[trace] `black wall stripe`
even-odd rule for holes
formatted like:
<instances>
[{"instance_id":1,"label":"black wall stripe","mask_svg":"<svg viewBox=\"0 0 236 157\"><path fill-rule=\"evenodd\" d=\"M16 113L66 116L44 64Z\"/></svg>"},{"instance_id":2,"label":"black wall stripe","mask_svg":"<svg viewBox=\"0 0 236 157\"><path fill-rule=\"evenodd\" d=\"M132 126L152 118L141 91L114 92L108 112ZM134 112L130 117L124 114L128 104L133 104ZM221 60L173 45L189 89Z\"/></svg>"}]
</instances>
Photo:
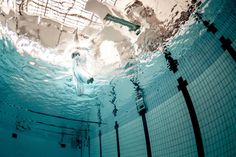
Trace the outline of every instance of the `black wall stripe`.
<instances>
[{"instance_id":1,"label":"black wall stripe","mask_svg":"<svg viewBox=\"0 0 236 157\"><path fill-rule=\"evenodd\" d=\"M191 98L187 89L187 86L188 84L186 80L182 80L184 79L181 77L178 79L179 86L178 84L178 89L180 92L181 90L183 95L189 112L191 121L192 123L193 128L196 142L198 154L199 157L204 157L204 149L201 135L200 128L197 117L193 104Z\"/></svg>"},{"instance_id":2,"label":"black wall stripe","mask_svg":"<svg viewBox=\"0 0 236 157\"><path fill-rule=\"evenodd\" d=\"M83 146L82 142L81 145L81 157L83 156L83 150L82 152Z\"/></svg>"},{"instance_id":3,"label":"black wall stripe","mask_svg":"<svg viewBox=\"0 0 236 157\"><path fill-rule=\"evenodd\" d=\"M151 148L149 134L147 123L145 113L144 113L141 115L143 124L145 137L146 143L147 157L152 157Z\"/></svg>"},{"instance_id":4,"label":"black wall stripe","mask_svg":"<svg viewBox=\"0 0 236 157\"><path fill-rule=\"evenodd\" d=\"M215 24L213 23L208 22L210 21L204 20L203 21L202 14L197 12L195 14L197 18L197 21L201 21L206 28L207 28L207 32L210 32L214 34L215 35L218 30L215 26Z\"/></svg>"},{"instance_id":5,"label":"black wall stripe","mask_svg":"<svg viewBox=\"0 0 236 157\"><path fill-rule=\"evenodd\" d=\"M114 127L116 131L116 136L117 150L117 156L120 157L120 150L119 137L119 129L118 131L119 125L117 121L115 121L115 126Z\"/></svg>"},{"instance_id":6,"label":"black wall stripe","mask_svg":"<svg viewBox=\"0 0 236 157\"><path fill-rule=\"evenodd\" d=\"M100 129L99 132L99 145L100 153L100 157L102 157L102 143L101 138L102 134Z\"/></svg>"},{"instance_id":7,"label":"black wall stripe","mask_svg":"<svg viewBox=\"0 0 236 157\"><path fill-rule=\"evenodd\" d=\"M90 157L90 135L88 138L88 157Z\"/></svg>"},{"instance_id":8,"label":"black wall stripe","mask_svg":"<svg viewBox=\"0 0 236 157\"><path fill-rule=\"evenodd\" d=\"M143 102L141 103L144 103L140 105L140 102L141 98L144 99L143 96L143 89L139 87L139 82L134 78L130 80L133 84L135 88L136 94L136 102L137 100L136 105L136 107L139 114L142 118L143 125L145 138L146 144L147 157L152 157L152 155L150 141L149 133L147 124L146 115L145 115L147 111L147 110L144 100L142 100ZM170 53L166 54L169 55L170 55ZM138 102L139 100L139 103L137 103ZM168 56L167 57L168 59Z\"/></svg>"},{"instance_id":9,"label":"black wall stripe","mask_svg":"<svg viewBox=\"0 0 236 157\"><path fill-rule=\"evenodd\" d=\"M223 36L219 39L222 44L222 46L221 46L224 51L227 50L231 56L234 60L235 62L236 60L236 52L231 45L232 43L233 42L229 39L227 39Z\"/></svg>"},{"instance_id":10,"label":"black wall stripe","mask_svg":"<svg viewBox=\"0 0 236 157\"><path fill-rule=\"evenodd\" d=\"M224 51L227 50L231 56L234 60L235 62L236 60L236 52L232 46L231 47L232 42L231 40L227 38L227 39L223 36L221 36L219 40L222 44L221 46ZM203 20L202 15L203 14L197 13L195 14L198 20L202 21L202 22L207 29L208 32L212 32L215 36L215 33L219 30L215 27L214 23L211 23L210 25L209 21Z\"/></svg>"},{"instance_id":11,"label":"black wall stripe","mask_svg":"<svg viewBox=\"0 0 236 157\"><path fill-rule=\"evenodd\" d=\"M203 21L203 23L207 28L207 32L212 32L210 33L217 34L215 33L219 30L215 27L214 23L211 23L211 24L207 21Z\"/></svg>"}]
</instances>

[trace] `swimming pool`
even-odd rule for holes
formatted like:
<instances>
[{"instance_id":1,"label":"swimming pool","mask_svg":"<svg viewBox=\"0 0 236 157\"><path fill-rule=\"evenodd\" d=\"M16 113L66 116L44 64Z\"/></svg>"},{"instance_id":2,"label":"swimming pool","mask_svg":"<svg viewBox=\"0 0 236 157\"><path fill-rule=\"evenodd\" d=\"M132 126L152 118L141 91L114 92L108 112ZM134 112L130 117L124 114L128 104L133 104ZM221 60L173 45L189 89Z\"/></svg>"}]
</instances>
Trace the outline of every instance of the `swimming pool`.
<instances>
[{"instance_id":1,"label":"swimming pool","mask_svg":"<svg viewBox=\"0 0 236 157\"><path fill-rule=\"evenodd\" d=\"M13 42L5 35L1 36L0 45L0 133L0 155L4 157L11 156L89 156L94 157L99 156L110 157L117 156L138 157L151 156L155 157L162 156L208 156L235 156L236 136L235 117L236 109L235 105L236 99L236 66L235 61L236 39L236 13L235 8L236 2L232 0L214 0L204 2L196 12L200 13L202 18L197 21L194 13L172 39L168 41L166 48L171 54L171 58L178 61L177 70L174 74L166 64L170 62L160 50L151 55L143 56L128 68L116 71L106 76L98 75L98 79L92 84L88 84L85 88L95 93L94 97L78 96L73 82L71 70L66 63L55 60L48 61L41 58L36 58L31 54L18 52ZM137 110L137 87L141 88L143 99L147 112L139 114ZM207 20L217 31L213 31L209 25L203 25ZM48 58L53 50L45 50ZM137 86L130 80L137 79Z\"/></svg>"}]
</instances>

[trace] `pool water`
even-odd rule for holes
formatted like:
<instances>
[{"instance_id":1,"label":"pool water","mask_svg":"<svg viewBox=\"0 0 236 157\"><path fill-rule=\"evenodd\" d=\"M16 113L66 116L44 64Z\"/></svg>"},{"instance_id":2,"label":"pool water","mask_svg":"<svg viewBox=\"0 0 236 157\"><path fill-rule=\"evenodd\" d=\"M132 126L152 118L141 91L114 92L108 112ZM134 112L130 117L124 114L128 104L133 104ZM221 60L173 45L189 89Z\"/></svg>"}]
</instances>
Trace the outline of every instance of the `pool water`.
<instances>
[{"instance_id":1,"label":"pool water","mask_svg":"<svg viewBox=\"0 0 236 157\"><path fill-rule=\"evenodd\" d=\"M165 156L198 156L199 152L189 111L182 93L178 88L179 84L177 80L181 77L188 82L187 88L195 110L201 133L205 156L236 156L236 117L236 64L232 54L227 50L222 49L222 43L219 39L223 36L231 41L230 47L236 51L236 0L210 0L204 2L196 12L201 13L203 20L208 20L218 29L215 34L207 30L201 21L196 21L194 13L190 18L181 28L177 34L166 44L172 58L178 61L178 70L174 74L167 66L167 61L163 53L159 51L138 58L129 68L119 69L105 75L96 75L94 83L85 85L85 90L91 94L78 96L76 90L71 69L66 62L50 61L40 58L36 58L30 54L17 49L13 40L6 35L2 35L0 41L0 133L0 156L54 156L89 156L94 157L99 156L110 157L117 156L118 150L121 156L134 157L141 157L148 156L142 119L136 108L136 94L135 87L131 80L136 77L142 90L144 102L147 108L146 119L148 127L152 157ZM114 128L115 122L119 123L119 151L117 148L117 136ZM101 145L99 145L99 132L102 133ZM18 135L16 139L11 137L12 132ZM76 139L82 141L82 145L76 144ZM67 144L65 149L59 144ZM115 117L114 108L118 109ZM50 54L53 50L45 50Z\"/></svg>"}]
</instances>

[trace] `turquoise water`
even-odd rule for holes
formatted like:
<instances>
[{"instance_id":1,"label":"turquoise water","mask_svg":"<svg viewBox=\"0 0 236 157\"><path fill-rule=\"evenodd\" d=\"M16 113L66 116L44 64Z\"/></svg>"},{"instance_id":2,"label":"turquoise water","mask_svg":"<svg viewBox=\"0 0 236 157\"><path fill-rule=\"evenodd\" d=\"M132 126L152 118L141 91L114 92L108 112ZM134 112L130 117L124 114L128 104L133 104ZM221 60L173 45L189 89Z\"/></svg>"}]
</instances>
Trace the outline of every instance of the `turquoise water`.
<instances>
[{"instance_id":1,"label":"turquoise water","mask_svg":"<svg viewBox=\"0 0 236 157\"><path fill-rule=\"evenodd\" d=\"M118 121L120 125L121 156L146 156L143 131L140 118L135 107L135 90L130 80L135 74L139 79L140 85L144 90L144 98L148 109L147 116L153 156L197 156L197 152L192 129L189 117L184 100L177 88L177 78L182 77L188 81L188 87L199 121L206 156L232 156L236 155L235 148L236 130L235 125L236 71L235 63L229 53L223 51L218 39L223 35L232 41L232 47L236 50L236 14L235 10L236 2L232 0L211 0L204 3L198 11L203 13L203 18L214 23L219 31L214 35L208 32L205 27L193 17L184 25L178 33L168 44L169 51L172 52L172 58L179 60L178 73L173 74L167 67L164 55L160 52L140 58L127 70L121 69L110 83L111 77L107 76L100 80L101 76L92 84L85 87L94 91L96 97L78 96L73 82L72 75L69 71L68 67L51 64L43 60L36 59L25 52L22 56L8 39L1 37L0 45L0 126L6 130L19 133L25 136L37 137L58 141L61 137L54 132L62 132L70 134L79 134L84 137L85 133L79 133L78 129L88 129L87 123L80 123L41 115L30 112L30 110L73 119L94 121L99 122L98 110L101 109L102 122L106 123L99 128L97 124L89 126L91 131L91 156L98 156L99 152L98 142L98 130L101 129L103 134L103 150L104 156L116 156L116 149L114 129L114 120ZM115 103L118 109L118 115L114 118L112 112L114 105L110 102L114 96L116 97ZM76 130L64 129L43 125L38 122L73 128ZM19 122L23 126L22 130L16 131L16 126ZM65 141L69 146L71 136L66 136ZM115 94L110 93L115 85Z\"/></svg>"}]
</instances>

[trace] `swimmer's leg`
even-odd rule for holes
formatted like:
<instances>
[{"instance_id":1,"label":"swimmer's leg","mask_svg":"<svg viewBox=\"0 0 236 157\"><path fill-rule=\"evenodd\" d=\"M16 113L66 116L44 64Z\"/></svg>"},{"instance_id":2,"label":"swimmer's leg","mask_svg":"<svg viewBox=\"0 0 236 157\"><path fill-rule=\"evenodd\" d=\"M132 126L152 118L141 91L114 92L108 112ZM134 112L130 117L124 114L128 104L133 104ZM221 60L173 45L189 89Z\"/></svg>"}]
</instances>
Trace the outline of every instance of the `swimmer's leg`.
<instances>
[{"instance_id":1,"label":"swimmer's leg","mask_svg":"<svg viewBox=\"0 0 236 157\"><path fill-rule=\"evenodd\" d=\"M78 81L77 80L76 87L77 95L80 96L84 94L84 88L83 83L82 83Z\"/></svg>"}]
</instances>

